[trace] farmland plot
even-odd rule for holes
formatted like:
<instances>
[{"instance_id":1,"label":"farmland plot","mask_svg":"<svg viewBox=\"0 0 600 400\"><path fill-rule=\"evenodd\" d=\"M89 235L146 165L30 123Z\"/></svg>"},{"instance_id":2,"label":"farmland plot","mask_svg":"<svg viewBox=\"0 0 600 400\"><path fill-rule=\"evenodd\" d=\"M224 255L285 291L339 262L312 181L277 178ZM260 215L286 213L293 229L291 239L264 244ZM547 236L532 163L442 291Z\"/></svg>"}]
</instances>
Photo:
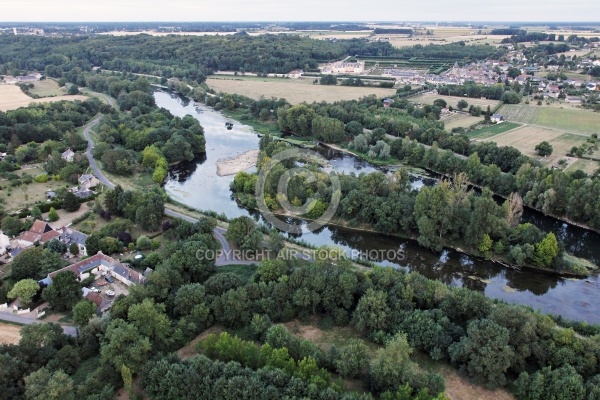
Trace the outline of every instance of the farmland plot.
<instances>
[{"instance_id":1,"label":"farmland plot","mask_svg":"<svg viewBox=\"0 0 600 400\"><path fill-rule=\"evenodd\" d=\"M497 112L502 114L506 120L511 121L529 124L534 123L540 110L540 106L533 106L521 104L517 104L513 105L506 104Z\"/></svg>"}]
</instances>

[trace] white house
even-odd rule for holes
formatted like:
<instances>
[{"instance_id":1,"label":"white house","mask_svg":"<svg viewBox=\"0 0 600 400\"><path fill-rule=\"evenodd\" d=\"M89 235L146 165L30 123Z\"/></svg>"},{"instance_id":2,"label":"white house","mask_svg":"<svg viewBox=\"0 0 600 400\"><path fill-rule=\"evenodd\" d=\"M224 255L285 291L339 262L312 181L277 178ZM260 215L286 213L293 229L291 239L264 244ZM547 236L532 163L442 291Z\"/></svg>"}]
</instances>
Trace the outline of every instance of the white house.
<instances>
[{"instance_id":1,"label":"white house","mask_svg":"<svg viewBox=\"0 0 600 400\"><path fill-rule=\"evenodd\" d=\"M500 123L504 121L505 121L503 115L499 114L493 114L491 118L491 121L495 123Z\"/></svg>"},{"instance_id":2,"label":"white house","mask_svg":"<svg viewBox=\"0 0 600 400\"><path fill-rule=\"evenodd\" d=\"M61 158L68 162L73 162L73 159L75 154L69 147L66 151L61 154Z\"/></svg>"}]
</instances>

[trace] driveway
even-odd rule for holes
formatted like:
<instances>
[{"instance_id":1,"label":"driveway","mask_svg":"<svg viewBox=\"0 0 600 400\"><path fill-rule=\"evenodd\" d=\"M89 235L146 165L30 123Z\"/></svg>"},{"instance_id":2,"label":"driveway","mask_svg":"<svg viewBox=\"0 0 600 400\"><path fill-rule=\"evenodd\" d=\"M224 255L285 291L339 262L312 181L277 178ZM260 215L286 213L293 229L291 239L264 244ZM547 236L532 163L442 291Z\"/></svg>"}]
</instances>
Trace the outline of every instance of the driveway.
<instances>
[{"instance_id":1,"label":"driveway","mask_svg":"<svg viewBox=\"0 0 600 400\"><path fill-rule=\"evenodd\" d=\"M0 312L0 320L26 325L41 323L45 322L19 316L8 312ZM70 336L75 337L77 336L77 332L75 326L65 325L61 325L63 329L64 333Z\"/></svg>"}]
</instances>

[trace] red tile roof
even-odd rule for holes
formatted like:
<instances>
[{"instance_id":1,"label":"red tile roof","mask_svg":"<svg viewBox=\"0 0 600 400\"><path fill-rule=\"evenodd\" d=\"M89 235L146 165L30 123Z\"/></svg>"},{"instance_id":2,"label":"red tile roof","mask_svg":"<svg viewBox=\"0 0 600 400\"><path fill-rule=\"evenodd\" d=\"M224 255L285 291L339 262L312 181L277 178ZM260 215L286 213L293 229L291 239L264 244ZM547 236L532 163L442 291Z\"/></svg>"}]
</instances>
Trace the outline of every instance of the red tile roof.
<instances>
[{"instance_id":1,"label":"red tile roof","mask_svg":"<svg viewBox=\"0 0 600 400\"><path fill-rule=\"evenodd\" d=\"M49 224L44 221L38 220L36 220L32 226L29 231L32 232L39 234L43 234L43 233L51 231L52 229L49 225Z\"/></svg>"},{"instance_id":2,"label":"red tile roof","mask_svg":"<svg viewBox=\"0 0 600 400\"><path fill-rule=\"evenodd\" d=\"M52 230L42 234L39 240L41 243L45 243L51 241L52 239L60 237L60 233L58 231Z\"/></svg>"},{"instance_id":3,"label":"red tile roof","mask_svg":"<svg viewBox=\"0 0 600 400\"><path fill-rule=\"evenodd\" d=\"M103 298L97 293L90 292L84 297L93 303L98 307L100 307L101 306L103 302Z\"/></svg>"}]
</instances>

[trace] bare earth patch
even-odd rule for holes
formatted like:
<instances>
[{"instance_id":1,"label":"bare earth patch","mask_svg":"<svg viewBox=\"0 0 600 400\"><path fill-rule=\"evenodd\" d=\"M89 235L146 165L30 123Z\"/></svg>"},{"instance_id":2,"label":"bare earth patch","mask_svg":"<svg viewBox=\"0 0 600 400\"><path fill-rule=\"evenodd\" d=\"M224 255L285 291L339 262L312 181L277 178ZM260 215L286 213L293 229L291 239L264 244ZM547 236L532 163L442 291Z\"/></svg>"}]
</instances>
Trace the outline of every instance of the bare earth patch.
<instances>
[{"instance_id":1,"label":"bare earth patch","mask_svg":"<svg viewBox=\"0 0 600 400\"><path fill-rule=\"evenodd\" d=\"M28 106L30 103L43 103L67 100L71 101L78 100L82 101L87 99L87 96L77 95L72 95L60 96L36 99L31 98L21 91L20 87L13 85L0 85L0 111L6 111Z\"/></svg>"},{"instance_id":2,"label":"bare earth patch","mask_svg":"<svg viewBox=\"0 0 600 400\"><path fill-rule=\"evenodd\" d=\"M7 324L0 322L0 344L18 344L20 339L20 333L21 327L17 325Z\"/></svg>"},{"instance_id":3,"label":"bare earth patch","mask_svg":"<svg viewBox=\"0 0 600 400\"><path fill-rule=\"evenodd\" d=\"M200 334L195 338L183 347L177 351L177 355L182 359L187 359L192 357L198 354L195 348L197 343L205 339L209 334L213 333L218 335L225 330L219 326L213 326Z\"/></svg>"},{"instance_id":4,"label":"bare earth patch","mask_svg":"<svg viewBox=\"0 0 600 400\"><path fill-rule=\"evenodd\" d=\"M232 175L246 170L256 165L258 158L259 150L250 150L233 158L223 159L217 161L217 176L223 176Z\"/></svg>"}]
</instances>

